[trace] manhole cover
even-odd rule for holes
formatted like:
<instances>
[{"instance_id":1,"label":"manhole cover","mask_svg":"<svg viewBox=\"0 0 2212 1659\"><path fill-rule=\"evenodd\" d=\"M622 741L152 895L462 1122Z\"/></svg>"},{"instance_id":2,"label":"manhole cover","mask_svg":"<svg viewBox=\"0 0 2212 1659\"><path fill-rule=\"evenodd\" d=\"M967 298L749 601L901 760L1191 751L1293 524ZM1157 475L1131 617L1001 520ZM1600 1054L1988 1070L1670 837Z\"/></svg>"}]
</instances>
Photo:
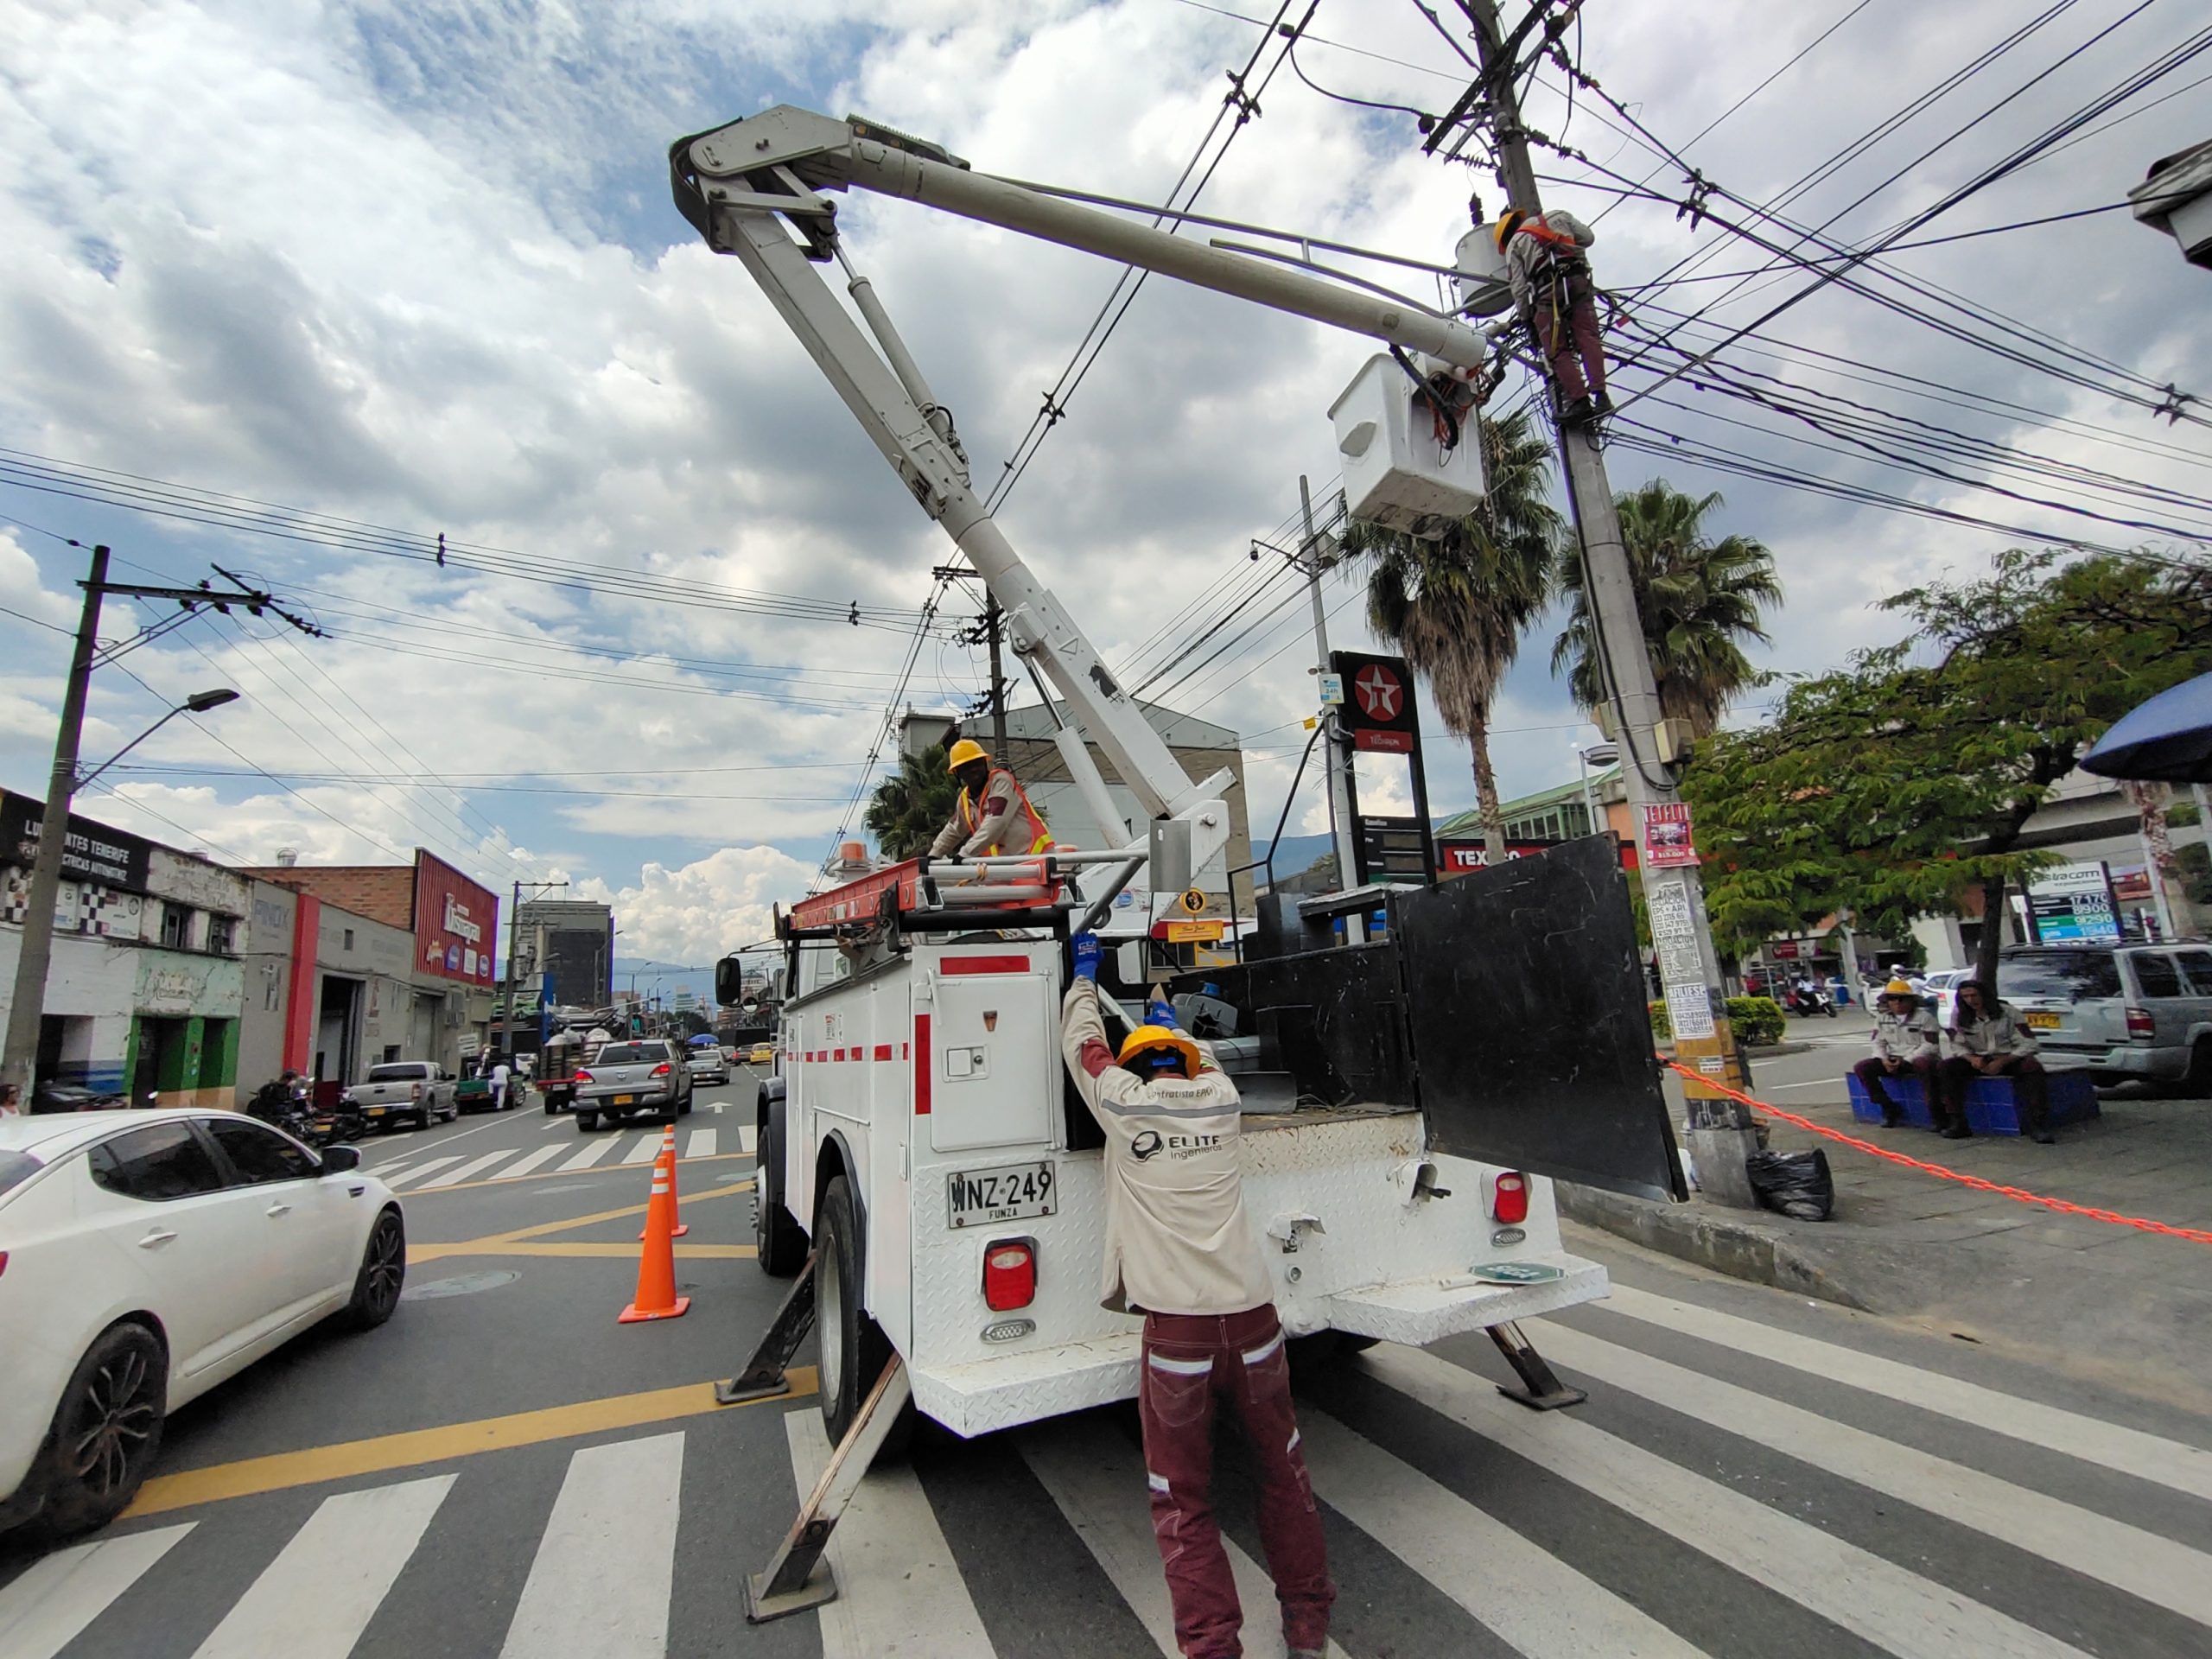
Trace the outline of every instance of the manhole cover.
<instances>
[{"instance_id":1,"label":"manhole cover","mask_svg":"<svg viewBox=\"0 0 2212 1659\"><path fill-rule=\"evenodd\" d=\"M484 1270L410 1285L403 1291L402 1300L405 1301L424 1300L472 1294L489 1290L515 1281L519 1274L512 1270Z\"/></svg>"}]
</instances>

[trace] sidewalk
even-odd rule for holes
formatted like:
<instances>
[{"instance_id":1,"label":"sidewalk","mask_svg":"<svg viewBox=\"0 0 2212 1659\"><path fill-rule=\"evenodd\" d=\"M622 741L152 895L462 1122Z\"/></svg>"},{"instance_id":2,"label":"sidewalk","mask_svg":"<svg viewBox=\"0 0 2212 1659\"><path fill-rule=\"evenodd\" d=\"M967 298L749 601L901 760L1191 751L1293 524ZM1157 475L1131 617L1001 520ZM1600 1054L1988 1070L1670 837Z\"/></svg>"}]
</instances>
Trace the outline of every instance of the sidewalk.
<instances>
[{"instance_id":1,"label":"sidewalk","mask_svg":"<svg viewBox=\"0 0 2212 1659\"><path fill-rule=\"evenodd\" d=\"M1559 1190L1562 1214L1715 1270L1938 1328L1972 1341L2018 1351L2130 1391L2161 1393L2212 1410L2212 1246L2049 1211L1884 1160L1773 1121L1770 1145L1779 1151L1824 1146L1838 1190L1834 1219L1814 1224L1706 1203L1665 1206L1563 1184ZM1999 1136L1948 1142L1919 1130L1882 1131L1855 1123L1844 1104L1808 1102L1802 1094L1756 1092L1814 1122L1929 1162L2053 1198L2185 1227L2212 1230L2212 1101L2151 1098L2132 1084L2103 1097L2100 1120L2061 1129L2055 1147Z\"/></svg>"}]
</instances>

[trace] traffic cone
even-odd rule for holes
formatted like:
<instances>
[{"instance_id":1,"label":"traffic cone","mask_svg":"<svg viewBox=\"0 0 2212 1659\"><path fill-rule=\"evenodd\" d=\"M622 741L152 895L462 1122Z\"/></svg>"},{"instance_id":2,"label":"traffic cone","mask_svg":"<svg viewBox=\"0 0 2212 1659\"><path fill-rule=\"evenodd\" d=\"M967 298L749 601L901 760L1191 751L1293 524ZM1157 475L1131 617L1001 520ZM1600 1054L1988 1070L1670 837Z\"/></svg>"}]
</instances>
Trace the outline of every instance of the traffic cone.
<instances>
[{"instance_id":1,"label":"traffic cone","mask_svg":"<svg viewBox=\"0 0 2212 1659\"><path fill-rule=\"evenodd\" d=\"M664 1166L671 1198L671 1211L677 1217L671 1236L682 1237L689 1233L688 1224L682 1222L675 1170L677 1160L674 1125L665 1126L663 1145L655 1156L654 1168L657 1179ZM639 1236L642 1241L647 1235L642 1230Z\"/></svg>"},{"instance_id":2,"label":"traffic cone","mask_svg":"<svg viewBox=\"0 0 2212 1659\"><path fill-rule=\"evenodd\" d=\"M633 1323L679 1317L687 1312L691 1299L676 1294L672 1230L676 1218L672 1168L656 1160L635 1300L618 1315L619 1323Z\"/></svg>"}]
</instances>

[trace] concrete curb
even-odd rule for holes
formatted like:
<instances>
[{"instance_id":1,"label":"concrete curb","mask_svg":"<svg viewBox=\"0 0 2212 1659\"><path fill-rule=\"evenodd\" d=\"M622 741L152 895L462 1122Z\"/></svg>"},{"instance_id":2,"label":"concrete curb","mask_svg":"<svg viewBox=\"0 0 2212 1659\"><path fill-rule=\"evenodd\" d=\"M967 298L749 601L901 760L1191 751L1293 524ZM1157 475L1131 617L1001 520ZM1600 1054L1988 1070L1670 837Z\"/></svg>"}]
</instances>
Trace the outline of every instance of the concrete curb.
<instances>
[{"instance_id":1,"label":"concrete curb","mask_svg":"<svg viewBox=\"0 0 2212 1659\"><path fill-rule=\"evenodd\" d=\"M1740 1051L1745 1057L1753 1059L1769 1058L1812 1052L1818 1046L1808 1042L1785 1042L1774 1045L1743 1045ZM1672 1044L1662 1043L1656 1046L1658 1052L1664 1058L1671 1059L1676 1057Z\"/></svg>"},{"instance_id":2,"label":"concrete curb","mask_svg":"<svg viewBox=\"0 0 2212 1659\"><path fill-rule=\"evenodd\" d=\"M1808 1249L1788 1231L1732 1211L1723 1215L1694 1202L1682 1205L1655 1203L1561 1181L1555 1187L1560 1213L1649 1249L1734 1277L1819 1298L1866 1312L1898 1311L1876 1306L1842 1279L1821 1253Z\"/></svg>"}]
</instances>

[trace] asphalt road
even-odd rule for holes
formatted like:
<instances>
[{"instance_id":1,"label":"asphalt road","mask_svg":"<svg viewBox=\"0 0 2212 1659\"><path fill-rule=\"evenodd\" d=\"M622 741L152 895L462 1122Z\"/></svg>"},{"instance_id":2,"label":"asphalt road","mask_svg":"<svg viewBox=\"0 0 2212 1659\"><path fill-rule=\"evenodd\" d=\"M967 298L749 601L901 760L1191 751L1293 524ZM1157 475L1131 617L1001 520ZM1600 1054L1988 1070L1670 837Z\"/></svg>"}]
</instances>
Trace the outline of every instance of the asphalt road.
<instances>
[{"instance_id":1,"label":"asphalt road","mask_svg":"<svg viewBox=\"0 0 2212 1659\"><path fill-rule=\"evenodd\" d=\"M969 1443L934 1440L869 1479L832 1550L844 1594L827 1610L755 1628L743 1622L741 1576L766 1560L826 1450L803 1371L793 1399L717 1410L704 1385L735 1368L781 1294L750 1262L749 1083L708 1092L679 1127L686 1318L632 1327L614 1323L634 1286L646 1129L588 1135L531 1110L377 1141L366 1161L398 1182L414 1247L408 1300L390 1325L363 1337L312 1335L181 1413L140 1505L99 1539L46 1558L0 1554L0 1653L9 1659L467 1656L515 1659L788 1654L838 1659L1116 1659L1173 1652L1132 1412L1123 1407ZM1338 1581L1336 1650L1350 1656L2201 1656L2212 1649L2212 1424L1919 1332L1692 1269L1585 1234L1574 1244L1613 1269L1615 1299L1528 1328L1562 1375L1592 1392L1579 1408L1536 1415L1497 1395L1508 1372L1479 1337L1421 1352L1383 1347L1300 1376L1300 1417ZM1278 1655L1244 1478L1232 1453L1221 1479L1224 1521L1248 1590L1248 1652Z\"/></svg>"}]
</instances>

